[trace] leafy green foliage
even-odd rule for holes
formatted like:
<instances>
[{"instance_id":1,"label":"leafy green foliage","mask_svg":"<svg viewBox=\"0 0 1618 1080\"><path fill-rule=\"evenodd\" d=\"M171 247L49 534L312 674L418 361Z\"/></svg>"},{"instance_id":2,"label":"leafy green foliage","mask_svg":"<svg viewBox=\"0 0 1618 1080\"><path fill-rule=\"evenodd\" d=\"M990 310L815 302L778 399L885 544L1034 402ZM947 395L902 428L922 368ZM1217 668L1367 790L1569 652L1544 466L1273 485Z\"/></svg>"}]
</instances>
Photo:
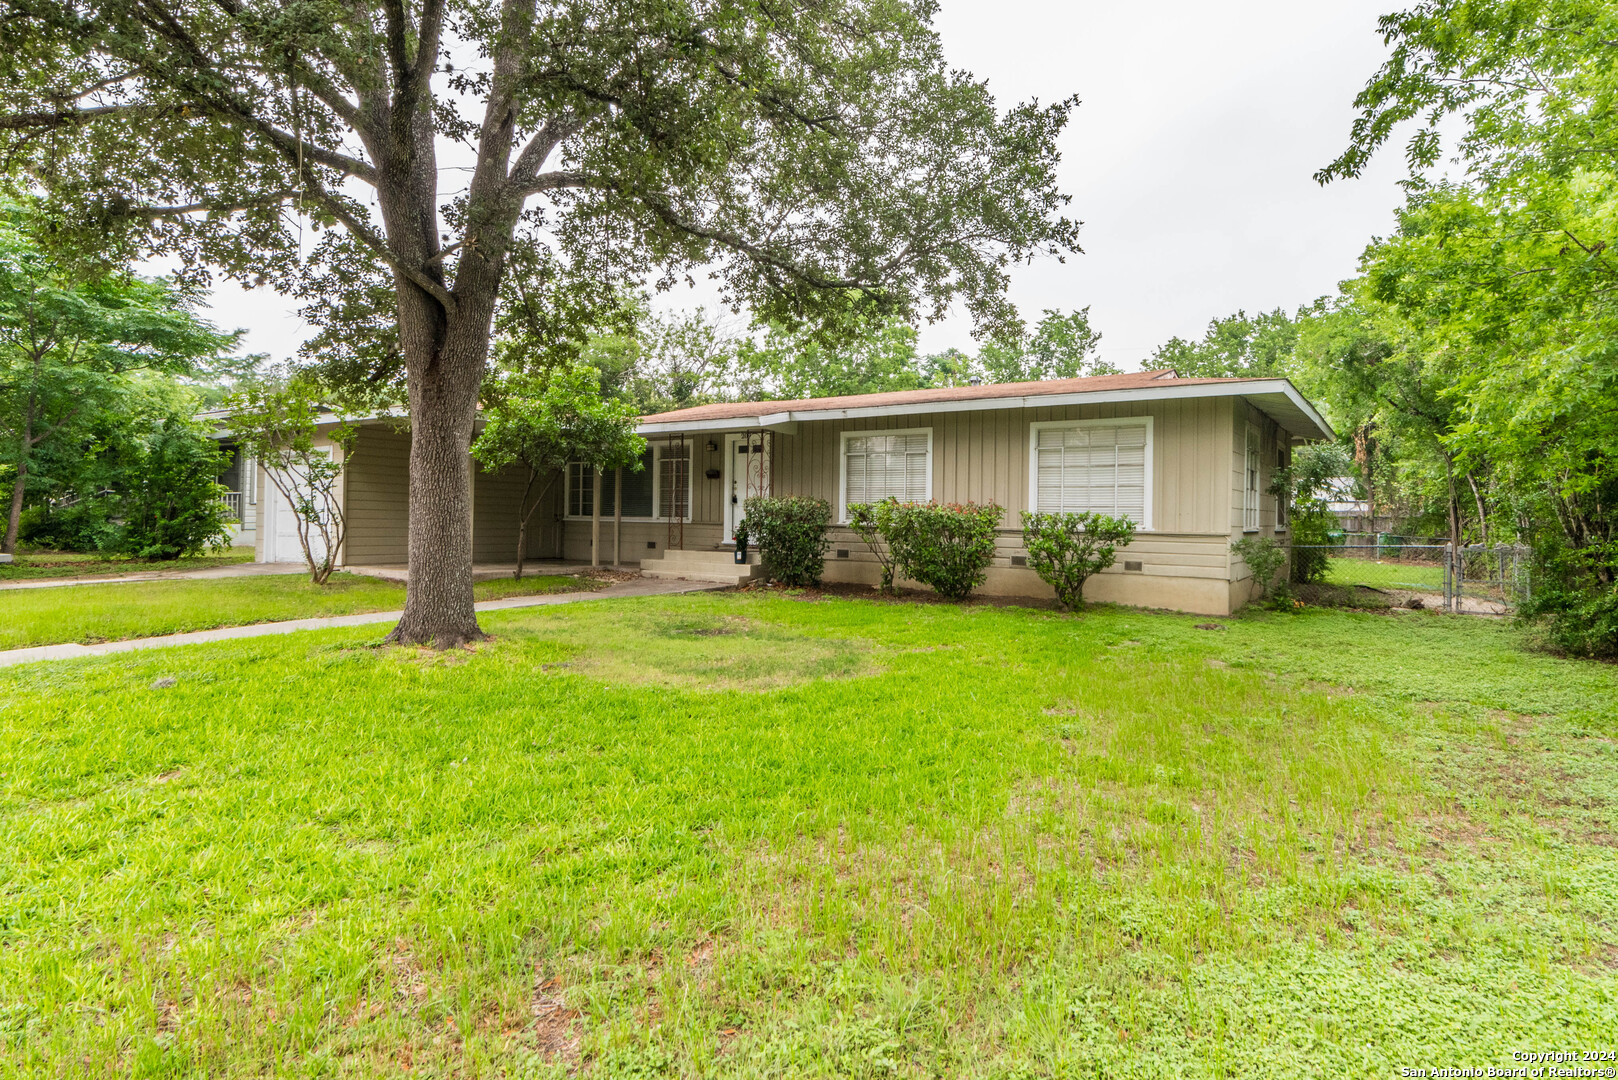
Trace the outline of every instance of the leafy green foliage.
<instances>
[{"instance_id":1,"label":"leafy green foliage","mask_svg":"<svg viewBox=\"0 0 1618 1080\"><path fill-rule=\"evenodd\" d=\"M756 545L766 579L797 587L818 585L824 570L824 558L829 545L828 529L831 517L830 504L824 499L802 496L756 496L746 500L744 507L745 517L736 530L738 542Z\"/></svg>"},{"instance_id":2,"label":"leafy green foliage","mask_svg":"<svg viewBox=\"0 0 1618 1080\"><path fill-rule=\"evenodd\" d=\"M1128 546L1137 528L1132 520L1095 513L1043 513L1024 510L1021 516L1030 567L1055 591L1059 603L1069 611L1081 611L1084 605L1083 586L1089 577L1114 565L1117 547Z\"/></svg>"},{"instance_id":3,"label":"leafy green foliage","mask_svg":"<svg viewBox=\"0 0 1618 1080\"><path fill-rule=\"evenodd\" d=\"M1614 553L1575 549L1554 539L1540 543L1534 554L1531 591L1518 607L1518 617L1536 628L1545 647L1561 655L1608 660L1618 659L1618 585L1604 579L1603 570L1615 561Z\"/></svg>"},{"instance_id":4,"label":"leafy green foliage","mask_svg":"<svg viewBox=\"0 0 1618 1080\"><path fill-rule=\"evenodd\" d=\"M471 447L472 456L489 472L519 466L528 476L517 506L518 523L515 578L521 579L527 550L527 527L532 516L559 475L572 463L582 463L590 470L641 469L646 443L635 431L637 416L632 405L602 397L600 372L579 361L537 372L513 371L498 373L486 388L485 426Z\"/></svg>"},{"instance_id":5,"label":"leafy green foliage","mask_svg":"<svg viewBox=\"0 0 1618 1080\"><path fill-rule=\"evenodd\" d=\"M847 508L849 528L856 533L872 552L880 567L879 593L895 593L895 558L887 537L893 534L895 512L899 504L897 499L891 497L878 503L850 503Z\"/></svg>"},{"instance_id":6,"label":"leafy green foliage","mask_svg":"<svg viewBox=\"0 0 1618 1080\"><path fill-rule=\"evenodd\" d=\"M885 535L898 574L934 588L940 595L952 600L963 600L984 581L996 551L996 535L1005 511L996 504L929 503L898 503L889 510L889 530Z\"/></svg>"},{"instance_id":7,"label":"leafy green foliage","mask_svg":"<svg viewBox=\"0 0 1618 1080\"><path fill-rule=\"evenodd\" d=\"M137 409L142 373L188 374L219 366L221 357L235 346L235 335L221 335L187 310L190 297L168 283L108 270L91 277L83 268L63 261L52 245L39 239L41 212L31 205L0 197L0 469L11 486L10 510L0 551L14 551L30 481L45 464L47 487L63 488L80 473L106 429Z\"/></svg>"},{"instance_id":8,"label":"leafy green foliage","mask_svg":"<svg viewBox=\"0 0 1618 1080\"><path fill-rule=\"evenodd\" d=\"M265 379L251 381L228 399L230 433L241 450L257 460L292 512L304 558L315 584L325 584L335 568L347 530L347 514L340 487L341 477L357 441L357 429L345 420L321 423L326 408L312 380L271 372Z\"/></svg>"},{"instance_id":9,"label":"leafy green foliage","mask_svg":"<svg viewBox=\"0 0 1618 1080\"><path fill-rule=\"evenodd\" d=\"M1329 564L1329 553L1323 548L1331 542L1339 522L1328 506L1332 486L1353 472L1353 463L1342 447L1329 443L1302 445L1293 449L1290 464L1275 471L1271 491L1280 504L1288 507L1287 526L1292 538L1290 580L1297 584L1318 584L1324 582Z\"/></svg>"},{"instance_id":10,"label":"leafy green foliage","mask_svg":"<svg viewBox=\"0 0 1618 1080\"><path fill-rule=\"evenodd\" d=\"M736 397L748 399L791 399L862 394L917 389L927 385L917 361L915 326L896 319L863 319L850 329L847 340L827 345L807 331L794 332L779 326L766 326L759 340L743 339L737 352Z\"/></svg>"},{"instance_id":11,"label":"leafy green foliage","mask_svg":"<svg viewBox=\"0 0 1618 1080\"><path fill-rule=\"evenodd\" d=\"M1089 306L1066 314L1047 308L1033 331L991 339L980 351L976 365L986 382L999 383L1074 378L1118 373L1120 369L1097 356L1102 335L1089 325Z\"/></svg>"},{"instance_id":12,"label":"leafy green foliage","mask_svg":"<svg viewBox=\"0 0 1618 1080\"><path fill-rule=\"evenodd\" d=\"M1298 337L1298 323L1280 308L1250 317L1242 310L1229 317L1211 320L1201 341L1191 343L1176 336L1157 349L1146 365L1150 368L1172 368L1182 377L1259 377L1286 374Z\"/></svg>"},{"instance_id":13,"label":"leafy green foliage","mask_svg":"<svg viewBox=\"0 0 1618 1080\"><path fill-rule=\"evenodd\" d=\"M125 523L119 547L132 557L165 561L229 548L231 540L222 488L216 481L227 461L215 442L190 423L167 421L154 433L128 494Z\"/></svg>"},{"instance_id":14,"label":"leafy green foliage","mask_svg":"<svg viewBox=\"0 0 1618 1080\"><path fill-rule=\"evenodd\" d=\"M1273 601L1284 600L1290 595L1285 579L1278 580L1280 573L1287 562L1288 554L1286 546L1270 537L1258 536L1245 536L1231 543L1231 551L1246 564L1259 591L1259 598Z\"/></svg>"}]
</instances>

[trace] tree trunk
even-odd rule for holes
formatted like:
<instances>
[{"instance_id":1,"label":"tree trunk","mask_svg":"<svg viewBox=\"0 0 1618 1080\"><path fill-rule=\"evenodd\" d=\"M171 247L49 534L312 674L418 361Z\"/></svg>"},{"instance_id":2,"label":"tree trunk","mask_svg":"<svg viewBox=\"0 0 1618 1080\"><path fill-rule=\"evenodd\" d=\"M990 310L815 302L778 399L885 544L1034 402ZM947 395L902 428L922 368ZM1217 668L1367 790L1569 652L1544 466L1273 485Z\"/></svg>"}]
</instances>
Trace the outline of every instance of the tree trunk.
<instances>
[{"instance_id":1,"label":"tree trunk","mask_svg":"<svg viewBox=\"0 0 1618 1080\"><path fill-rule=\"evenodd\" d=\"M521 580L523 574L526 548L526 532L529 519L533 511L528 506L528 500L537 477L537 471L530 467L528 479L518 508L519 512L518 544L514 580Z\"/></svg>"},{"instance_id":2,"label":"tree trunk","mask_svg":"<svg viewBox=\"0 0 1618 1080\"><path fill-rule=\"evenodd\" d=\"M392 643L451 648L484 638L474 611L472 564L472 496L469 451L475 419L476 402L486 356L488 317L484 316L479 334L468 333L466 317L450 320L443 347L426 363L409 363L409 390L412 436L409 469L408 576L406 605L399 623L387 639ZM406 333L405 318L401 318L402 337Z\"/></svg>"},{"instance_id":3,"label":"tree trunk","mask_svg":"<svg viewBox=\"0 0 1618 1080\"><path fill-rule=\"evenodd\" d=\"M20 529L20 519L25 491L27 471L27 457L25 452L19 459L17 474L13 486L6 529L3 541L0 545L0 554L14 554Z\"/></svg>"}]
</instances>

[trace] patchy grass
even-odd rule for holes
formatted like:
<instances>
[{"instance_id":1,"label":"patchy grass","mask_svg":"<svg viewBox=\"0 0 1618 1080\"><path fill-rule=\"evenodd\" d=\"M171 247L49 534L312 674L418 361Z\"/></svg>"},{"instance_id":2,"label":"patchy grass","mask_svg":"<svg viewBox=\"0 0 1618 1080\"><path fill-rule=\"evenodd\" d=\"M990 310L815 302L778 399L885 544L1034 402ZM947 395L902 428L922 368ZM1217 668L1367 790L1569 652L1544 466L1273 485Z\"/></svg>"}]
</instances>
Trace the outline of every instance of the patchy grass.
<instances>
[{"instance_id":1,"label":"patchy grass","mask_svg":"<svg viewBox=\"0 0 1618 1080\"><path fill-rule=\"evenodd\" d=\"M16 554L13 562L0 565L0 584L9 581L111 576L120 574L154 572L170 572L205 569L250 562L254 559L252 548L233 548L224 553L165 561L138 560L124 556L89 553L46 551L23 551Z\"/></svg>"},{"instance_id":2,"label":"patchy grass","mask_svg":"<svg viewBox=\"0 0 1618 1080\"><path fill-rule=\"evenodd\" d=\"M264 622L392 610L403 606L406 593L402 584L357 575L335 574L321 587L300 574L201 580L171 580L0 592L0 650L69 642L92 643ZM576 576L548 575L481 582L474 586L478 601L595 588L595 582Z\"/></svg>"},{"instance_id":3,"label":"patchy grass","mask_svg":"<svg viewBox=\"0 0 1618 1080\"><path fill-rule=\"evenodd\" d=\"M0 670L0 1072L41 1075L563 1076L1213 1076L1396 1075L1401 1064L1508 1065L1513 1050L1610 1046L1618 1005L1618 669L1525 653L1509 626L1421 613L1254 615L1200 631L1204 619L1096 607L1079 619L1035 611L716 594L574 605L486 616L497 640L450 655L378 647L377 627Z\"/></svg>"}]
</instances>

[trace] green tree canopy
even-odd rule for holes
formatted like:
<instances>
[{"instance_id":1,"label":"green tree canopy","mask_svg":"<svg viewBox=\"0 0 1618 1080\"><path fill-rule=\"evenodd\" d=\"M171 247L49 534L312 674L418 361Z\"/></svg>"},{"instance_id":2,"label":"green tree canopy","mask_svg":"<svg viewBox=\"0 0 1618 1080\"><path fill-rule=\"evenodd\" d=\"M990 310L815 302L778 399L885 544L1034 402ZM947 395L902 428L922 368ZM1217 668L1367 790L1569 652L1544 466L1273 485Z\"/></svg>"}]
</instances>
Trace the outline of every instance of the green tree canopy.
<instances>
[{"instance_id":1,"label":"green tree canopy","mask_svg":"<svg viewBox=\"0 0 1618 1080\"><path fill-rule=\"evenodd\" d=\"M57 450L56 444L87 440L105 414L124 410L137 372L190 373L204 370L234 348L236 336L220 334L189 311L185 296L172 284L116 272L82 279L82 269L60 263L34 235L38 217L20 202L0 202L0 463L7 467L12 490L1 553L14 551L31 471L39 455Z\"/></svg>"},{"instance_id":2,"label":"green tree canopy","mask_svg":"<svg viewBox=\"0 0 1618 1080\"><path fill-rule=\"evenodd\" d=\"M1202 339L1193 343L1175 336L1156 350L1146 365L1151 368L1172 368L1182 377L1261 377L1287 374L1298 337L1298 325L1283 309L1251 316L1240 310L1230 316L1211 320Z\"/></svg>"}]
</instances>

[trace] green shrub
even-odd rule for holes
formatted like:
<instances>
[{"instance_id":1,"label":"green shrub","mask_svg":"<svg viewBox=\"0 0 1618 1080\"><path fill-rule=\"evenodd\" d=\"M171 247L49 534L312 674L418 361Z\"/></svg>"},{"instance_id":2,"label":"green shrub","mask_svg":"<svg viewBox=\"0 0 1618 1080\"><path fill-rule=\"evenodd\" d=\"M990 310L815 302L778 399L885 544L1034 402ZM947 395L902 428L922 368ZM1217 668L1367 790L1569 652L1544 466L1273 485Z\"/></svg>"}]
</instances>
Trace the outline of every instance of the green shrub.
<instances>
[{"instance_id":1,"label":"green shrub","mask_svg":"<svg viewBox=\"0 0 1618 1080\"><path fill-rule=\"evenodd\" d=\"M1278 602L1285 599L1289 594L1286 583L1277 581L1278 573L1287 561L1288 553L1285 547L1271 537L1249 536L1231 543L1231 551L1246 563L1260 589L1260 598Z\"/></svg>"},{"instance_id":2,"label":"green shrub","mask_svg":"<svg viewBox=\"0 0 1618 1080\"><path fill-rule=\"evenodd\" d=\"M1129 519L1093 513L1045 513L1024 511L1021 516L1030 566L1055 590L1059 603L1068 610L1077 611L1083 608L1083 586L1088 577L1113 565L1117 547L1126 546L1132 540L1136 527Z\"/></svg>"},{"instance_id":3,"label":"green shrub","mask_svg":"<svg viewBox=\"0 0 1618 1080\"><path fill-rule=\"evenodd\" d=\"M899 504L895 498L891 497L878 503L855 503L848 506L850 529L855 532L870 549L879 563L881 574L879 592L893 594L895 570L893 551L886 538L893 531L894 513Z\"/></svg>"},{"instance_id":4,"label":"green shrub","mask_svg":"<svg viewBox=\"0 0 1618 1080\"><path fill-rule=\"evenodd\" d=\"M1606 660L1618 659L1618 584L1609 580L1615 554L1595 549L1571 550L1560 544L1537 548L1531 568L1532 594L1518 607L1519 618L1537 629L1545 647L1561 655Z\"/></svg>"},{"instance_id":5,"label":"green shrub","mask_svg":"<svg viewBox=\"0 0 1618 1080\"><path fill-rule=\"evenodd\" d=\"M97 495L80 499L71 505L55 507L36 505L24 511L19 532L20 538L34 547L77 552L112 552L120 549L123 530L112 518L117 505L116 499Z\"/></svg>"},{"instance_id":6,"label":"green shrub","mask_svg":"<svg viewBox=\"0 0 1618 1080\"><path fill-rule=\"evenodd\" d=\"M891 508L891 531L885 535L898 573L935 589L941 596L956 600L965 599L975 587L982 585L996 549L995 538L1004 511L997 504L976 504L898 503Z\"/></svg>"},{"instance_id":7,"label":"green shrub","mask_svg":"<svg viewBox=\"0 0 1618 1080\"><path fill-rule=\"evenodd\" d=\"M831 516L831 507L825 499L793 496L789 497L755 497L747 499L744 506L745 517L737 529L738 541L757 546L766 578L791 586L818 585L824 569L824 557L829 545L827 532Z\"/></svg>"},{"instance_id":8,"label":"green shrub","mask_svg":"<svg viewBox=\"0 0 1618 1080\"><path fill-rule=\"evenodd\" d=\"M224 490L215 479L226 463L215 442L185 423L167 420L153 435L129 493L126 523L121 543L122 551L137 558L167 560L225 548L230 542L226 507L222 499Z\"/></svg>"}]
</instances>

